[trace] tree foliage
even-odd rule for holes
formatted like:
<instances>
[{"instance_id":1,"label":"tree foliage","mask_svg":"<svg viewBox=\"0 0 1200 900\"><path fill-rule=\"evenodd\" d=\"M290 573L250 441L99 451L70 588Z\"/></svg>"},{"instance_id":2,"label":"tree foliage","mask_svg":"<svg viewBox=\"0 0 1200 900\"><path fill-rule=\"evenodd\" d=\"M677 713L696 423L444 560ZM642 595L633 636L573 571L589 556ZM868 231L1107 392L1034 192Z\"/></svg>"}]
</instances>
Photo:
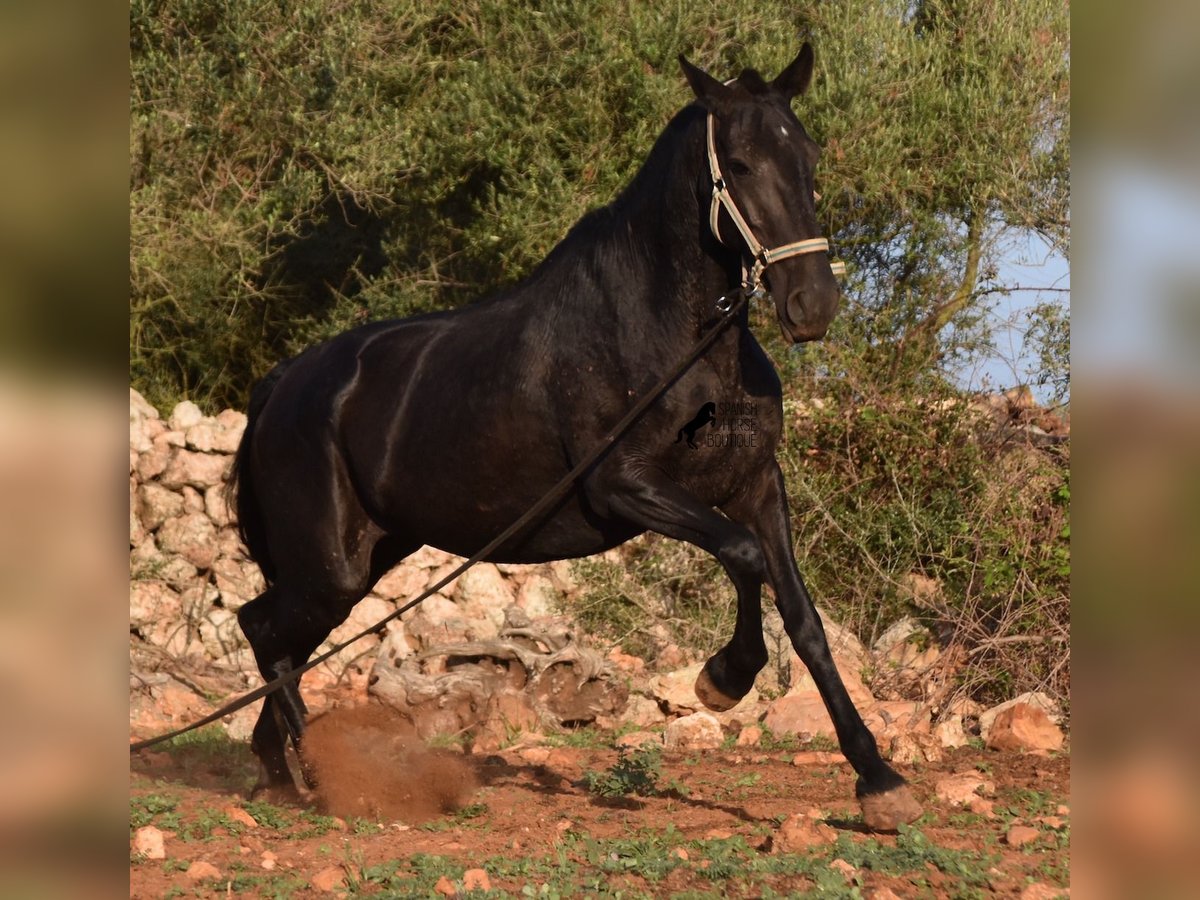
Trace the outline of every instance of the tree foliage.
<instances>
[{"instance_id":1,"label":"tree foliage","mask_svg":"<svg viewBox=\"0 0 1200 900\"><path fill-rule=\"evenodd\" d=\"M717 73L734 74L748 64L773 73L795 53L798 34L809 34L818 49L818 78L801 115L827 147L819 174L827 229L853 266L840 336L878 354L882 375L893 371L916 335L942 336L945 322L975 313L997 242L1008 228L1032 228L1066 242L1066 7L1051 0L880 3L873 0L832 0L806 8L773 0L712 5L586 2L319 0L134 0L131 6L131 373L134 383L161 406L186 395L210 406L243 404L250 384L278 358L359 321L461 304L522 277L585 210L609 201L634 172L666 119L690 98L674 60L681 51Z\"/></svg>"},{"instance_id":2,"label":"tree foliage","mask_svg":"<svg viewBox=\"0 0 1200 900\"><path fill-rule=\"evenodd\" d=\"M826 219L842 253L852 261L851 310L844 320L844 331L869 347L881 373L926 372L936 352L970 352L987 299L1005 288L997 279L997 257L1014 231L1035 231L1062 251L1069 241L1069 90L1068 7L1059 0L924 0L898 3L850 1L818 4L813 22L814 38L822 48L823 79L813 112L828 143L820 175ZM948 335L945 327L953 322L961 326Z\"/></svg>"}]
</instances>

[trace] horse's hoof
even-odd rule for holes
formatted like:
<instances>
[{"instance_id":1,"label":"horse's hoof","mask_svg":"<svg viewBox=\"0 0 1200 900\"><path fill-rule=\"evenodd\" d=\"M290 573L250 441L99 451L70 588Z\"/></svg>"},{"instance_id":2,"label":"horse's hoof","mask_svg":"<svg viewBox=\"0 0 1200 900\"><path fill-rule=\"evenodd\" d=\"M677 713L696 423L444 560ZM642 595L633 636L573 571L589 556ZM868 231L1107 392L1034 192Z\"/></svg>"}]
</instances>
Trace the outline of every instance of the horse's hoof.
<instances>
[{"instance_id":1,"label":"horse's hoof","mask_svg":"<svg viewBox=\"0 0 1200 900\"><path fill-rule=\"evenodd\" d=\"M723 712L732 709L739 703L741 698L732 698L717 689L706 670L702 669L697 678L694 687L695 694L708 709L718 712Z\"/></svg>"},{"instance_id":2,"label":"horse's hoof","mask_svg":"<svg viewBox=\"0 0 1200 900\"><path fill-rule=\"evenodd\" d=\"M302 806L306 805L304 797L296 786L291 783L267 782L259 781L251 791L251 801L263 801L280 806Z\"/></svg>"},{"instance_id":3,"label":"horse's hoof","mask_svg":"<svg viewBox=\"0 0 1200 900\"><path fill-rule=\"evenodd\" d=\"M864 823L869 830L877 832L896 832L900 824L910 824L921 816L923 810L907 783L885 792L865 795L860 800Z\"/></svg>"}]
</instances>

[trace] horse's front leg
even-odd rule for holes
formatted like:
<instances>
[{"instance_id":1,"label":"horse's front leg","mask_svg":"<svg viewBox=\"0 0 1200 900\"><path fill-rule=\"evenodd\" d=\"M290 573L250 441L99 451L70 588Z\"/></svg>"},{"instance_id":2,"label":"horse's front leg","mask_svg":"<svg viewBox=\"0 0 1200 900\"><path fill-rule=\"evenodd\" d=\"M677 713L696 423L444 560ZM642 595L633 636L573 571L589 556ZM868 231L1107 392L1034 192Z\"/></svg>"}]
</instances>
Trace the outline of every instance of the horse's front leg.
<instances>
[{"instance_id":1,"label":"horse's front leg","mask_svg":"<svg viewBox=\"0 0 1200 900\"><path fill-rule=\"evenodd\" d=\"M747 527L720 515L698 498L658 472L644 470L620 475L604 487L603 493L611 511L645 529L693 544L710 553L721 563L737 592L738 614L734 634L728 645L710 659L696 681L695 689L699 699L712 710L729 710L750 690L757 674L766 663L768 656L761 625L761 587L766 576L765 558L758 539Z\"/></svg>"},{"instance_id":2,"label":"horse's front leg","mask_svg":"<svg viewBox=\"0 0 1200 900\"><path fill-rule=\"evenodd\" d=\"M848 694L832 658L822 624L800 574L793 554L787 501L782 473L774 461L753 489L728 508L729 514L746 522L760 539L770 580L776 596L776 604L794 648L812 676L834 724L840 748L859 776L856 790L867 827L879 831L894 831L899 824L912 822L923 812L904 779L881 758L874 736L868 730Z\"/></svg>"}]
</instances>

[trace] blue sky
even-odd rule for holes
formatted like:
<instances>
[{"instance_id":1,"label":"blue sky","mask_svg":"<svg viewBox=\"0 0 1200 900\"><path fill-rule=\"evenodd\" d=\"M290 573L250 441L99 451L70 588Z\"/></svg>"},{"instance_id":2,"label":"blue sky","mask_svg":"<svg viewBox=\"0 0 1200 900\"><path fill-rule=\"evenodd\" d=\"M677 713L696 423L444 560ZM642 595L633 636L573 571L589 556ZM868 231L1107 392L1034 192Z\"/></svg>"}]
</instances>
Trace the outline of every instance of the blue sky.
<instances>
[{"instance_id":1,"label":"blue sky","mask_svg":"<svg viewBox=\"0 0 1200 900\"><path fill-rule=\"evenodd\" d=\"M1070 262L1062 253L1053 251L1043 239L1031 232L1006 247L998 266L998 282L1003 285L1023 288L1007 295L998 295L993 313L995 352L974 360L954 372L962 387L973 390L1000 390L1020 384L1031 383L1035 377L1036 354L1026 353L1024 344L1028 311L1044 301L1070 305ZM1050 391L1031 384L1040 401L1048 401Z\"/></svg>"}]
</instances>

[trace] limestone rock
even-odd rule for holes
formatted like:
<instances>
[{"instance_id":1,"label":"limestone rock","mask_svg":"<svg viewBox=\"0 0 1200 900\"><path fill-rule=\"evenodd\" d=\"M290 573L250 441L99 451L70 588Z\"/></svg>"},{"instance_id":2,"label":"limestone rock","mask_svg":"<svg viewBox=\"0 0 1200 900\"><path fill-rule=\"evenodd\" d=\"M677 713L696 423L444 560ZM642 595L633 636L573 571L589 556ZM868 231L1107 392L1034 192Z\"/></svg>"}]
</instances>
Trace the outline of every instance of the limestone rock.
<instances>
[{"instance_id":1,"label":"limestone rock","mask_svg":"<svg viewBox=\"0 0 1200 900\"><path fill-rule=\"evenodd\" d=\"M199 635L207 653L216 660L240 649L243 643L242 635L234 613L226 609L214 606L199 622Z\"/></svg>"},{"instance_id":2,"label":"limestone rock","mask_svg":"<svg viewBox=\"0 0 1200 900\"><path fill-rule=\"evenodd\" d=\"M742 729L739 733L736 740L736 746L741 747L749 747L756 746L760 743L763 733L762 729L755 725L751 725Z\"/></svg>"},{"instance_id":3,"label":"limestone rock","mask_svg":"<svg viewBox=\"0 0 1200 900\"><path fill-rule=\"evenodd\" d=\"M926 733L930 731L931 713L925 705L916 701L896 700L885 700L875 702L868 706L860 706L865 724L877 737L890 735L903 731L915 731Z\"/></svg>"},{"instance_id":4,"label":"limestone rock","mask_svg":"<svg viewBox=\"0 0 1200 900\"><path fill-rule=\"evenodd\" d=\"M218 486L213 486L206 489L203 496L203 510L218 528L223 528L232 525L236 518L235 510L230 507L227 499L226 486L223 484Z\"/></svg>"},{"instance_id":5,"label":"limestone rock","mask_svg":"<svg viewBox=\"0 0 1200 900\"><path fill-rule=\"evenodd\" d=\"M186 443L189 448L200 451L227 454L235 454L245 427L245 415L232 410L226 410L215 419L206 418L184 429Z\"/></svg>"},{"instance_id":6,"label":"limestone rock","mask_svg":"<svg viewBox=\"0 0 1200 900\"><path fill-rule=\"evenodd\" d=\"M635 693L630 695L627 705L622 715L622 721L643 728L663 725L664 716L658 703L649 697L639 693Z\"/></svg>"},{"instance_id":7,"label":"limestone rock","mask_svg":"<svg viewBox=\"0 0 1200 900\"><path fill-rule=\"evenodd\" d=\"M848 760L839 752L817 751L801 751L793 756L790 764L796 767L815 766L825 766L843 764L848 764Z\"/></svg>"},{"instance_id":8,"label":"limestone rock","mask_svg":"<svg viewBox=\"0 0 1200 900\"><path fill-rule=\"evenodd\" d=\"M885 656L895 647L926 631L915 620L906 616L896 621L883 632L875 641L872 646L873 652L879 655Z\"/></svg>"},{"instance_id":9,"label":"limestone rock","mask_svg":"<svg viewBox=\"0 0 1200 900\"><path fill-rule=\"evenodd\" d=\"M804 854L812 848L834 843L838 840L835 830L823 821L819 811L814 809L804 813L797 813L790 816L783 822L774 838L773 850L777 852Z\"/></svg>"},{"instance_id":10,"label":"limestone rock","mask_svg":"<svg viewBox=\"0 0 1200 900\"><path fill-rule=\"evenodd\" d=\"M137 511L144 528L149 531L154 531L168 520L183 514L184 510L183 497L178 493L153 482L141 484L137 492Z\"/></svg>"},{"instance_id":11,"label":"limestone rock","mask_svg":"<svg viewBox=\"0 0 1200 900\"><path fill-rule=\"evenodd\" d=\"M462 880L464 892L481 891L487 892L491 890L490 880L486 870L479 868L475 868L464 871Z\"/></svg>"},{"instance_id":12,"label":"limestone rock","mask_svg":"<svg viewBox=\"0 0 1200 900\"><path fill-rule=\"evenodd\" d=\"M1062 748L1064 741L1063 733L1041 708L1022 703L1008 708L995 717L986 740L987 747L998 750L1027 751L1056 751Z\"/></svg>"},{"instance_id":13,"label":"limestone rock","mask_svg":"<svg viewBox=\"0 0 1200 900\"><path fill-rule=\"evenodd\" d=\"M708 712L697 712L690 715L675 719L668 723L664 737L664 743L667 749L676 752L687 752L719 748L723 740L722 729L717 719Z\"/></svg>"},{"instance_id":14,"label":"limestone rock","mask_svg":"<svg viewBox=\"0 0 1200 900\"><path fill-rule=\"evenodd\" d=\"M1039 708L1056 724L1061 723L1061 711L1057 703L1048 695L1042 692L1028 692L1004 702L978 713L979 718L980 734L986 743L995 719L1002 712L1019 704L1025 704Z\"/></svg>"},{"instance_id":15,"label":"limestone rock","mask_svg":"<svg viewBox=\"0 0 1200 900\"><path fill-rule=\"evenodd\" d=\"M861 710L875 703L875 698L860 676L861 668L853 657L844 657L834 654L834 661L845 687L855 705ZM793 667L792 684L787 694L803 695L817 690L816 684L808 670L797 660Z\"/></svg>"},{"instance_id":16,"label":"limestone rock","mask_svg":"<svg viewBox=\"0 0 1200 900\"><path fill-rule=\"evenodd\" d=\"M395 611L396 608L394 604L374 596L368 596L356 604L345 621L332 631L328 639L330 643L340 643L373 626ZM362 649L355 649L356 656Z\"/></svg>"},{"instance_id":17,"label":"limestone rock","mask_svg":"<svg viewBox=\"0 0 1200 900\"><path fill-rule=\"evenodd\" d=\"M314 889L326 893L331 892L345 885L345 872L342 866L329 866L314 874L310 880L310 883Z\"/></svg>"},{"instance_id":18,"label":"limestone rock","mask_svg":"<svg viewBox=\"0 0 1200 900\"><path fill-rule=\"evenodd\" d=\"M413 637L420 648L425 650L448 644L460 643L468 639L468 635L473 633L470 623L460 614L458 608L453 602L439 594L434 594L421 604L416 611L405 623L407 633Z\"/></svg>"},{"instance_id":19,"label":"limestone rock","mask_svg":"<svg viewBox=\"0 0 1200 900\"><path fill-rule=\"evenodd\" d=\"M954 749L964 746L968 743L968 738L963 728L962 716L953 714L935 726L934 735L945 749Z\"/></svg>"},{"instance_id":20,"label":"limestone rock","mask_svg":"<svg viewBox=\"0 0 1200 900\"><path fill-rule=\"evenodd\" d=\"M200 423L204 418L203 413L195 403L187 399L176 404L168 419L168 424L172 430L185 431L189 428Z\"/></svg>"},{"instance_id":21,"label":"limestone rock","mask_svg":"<svg viewBox=\"0 0 1200 900\"><path fill-rule=\"evenodd\" d=\"M406 560L385 574L373 588L373 593L385 599L399 601L403 604L417 597L425 589L426 575L424 570Z\"/></svg>"},{"instance_id":22,"label":"limestone rock","mask_svg":"<svg viewBox=\"0 0 1200 900\"><path fill-rule=\"evenodd\" d=\"M492 563L478 563L460 576L455 586L454 596L467 619L476 623L481 617L490 620L497 630L487 637L494 637L504 624L504 610L514 602L514 596L508 582Z\"/></svg>"},{"instance_id":23,"label":"limestone rock","mask_svg":"<svg viewBox=\"0 0 1200 900\"><path fill-rule=\"evenodd\" d=\"M136 391L131 388L129 400L129 445L131 450L138 454L146 452L151 449L154 437L164 429L157 410L153 407Z\"/></svg>"},{"instance_id":24,"label":"limestone rock","mask_svg":"<svg viewBox=\"0 0 1200 900\"><path fill-rule=\"evenodd\" d=\"M935 794L938 798L952 806L962 806L969 805L973 799L982 794L989 795L995 792L995 782L981 777L978 773L967 772L948 776L938 780L935 786Z\"/></svg>"},{"instance_id":25,"label":"limestone rock","mask_svg":"<svg viewBox=\"0 0 1200 900\"><path fill-rule=\"evenodd\" d=\"M527 576L524 582L519 589L516 600L518 606L524 610L530 617L537 618L554 615L558 607L561 593L550 578L545 575L535 573Z\"/></svg>"},{"instance_id":26,"label":"limestone rock","mask_svg":"<svg viewBox=\"0 0 1200 900\"><path fill-rule=\"evenodd\" d=\"M885 755L896 765L909 766L916 764L940 762L943 756L941 745L932 734L905 730L892 734L887 742Z\"/></svg>"},{"instance_id":27,"label":"limestone rock","mask_svg":"<svg viewBox=\"0 0 1200 900\"><path fill-rule=\"evenodd\" d=\"M187 485L202 490L209 487L223 484L230 466L230 457L222 455L203 453L182 449L176 451L159 477L160 483L166 487L177 489Z\"/></svg>"},{"instance_id":28,"label":"limestone rock","mask_svg":"<svg viewBox=\"0 0 1200 900\"><path fill-rule=\"evenodd\" d=\"M1037 839L1039 835L1039 830L1031 826L1017 825L1012 825L1005 834L1005 843L1011 847L1018 848L1027 844Z\"/></svg>"},{"instance_id":29,"label":"limestone rock","mask_svg":"<svg viewBox=\"0 0 1200 900\"><path fill-rule=\"evenodd\" d=\"M790 693L772 702L769 706L763 723L774 734L795 734L806 740L819 735L836 738L836 732L820 695L816 690Z\"/></svg>"},{"instance_id":30,"label":"limestone rock","mask_svg":"<svg viewBox=\"0 0 1200 900\"><path fill-rule=\"evenodd\" d=\"M227 556L220 556L212 566L213 577L223 606L228 609L235 610L256 597L266 588L259 566L249 561L241 560Z\"/></svg>"},{"instance_id":31,"label":"limestone rock","mask_svg":"<svg viewBox=\"0 0 1200 900\"><path fill-rule=\"evenodd\" d=\"M163 552L177 554L199 569L208 569L214 564L217 555L216 530L211 521L201 513L189 513L166 520L160 528L157 537L158 546Z\"/></svg>"},{"instance_id":32,"label":"limestone rock","mask_svg":"<svg viewBox=\"0 0 1200 900\"><path fill-rule=\"evenodd\" d=\"M157 477L166 470L176 452L176 448L172 446L169 440L169 434L163 433L158 435L153 439L151 448L139 455L134 470L140 482L145 483Z\"/></svg>"},{"instance_id":33,"label":"limestone rock","mask_svg":"<svg viewBox=\"0 0 1200 900\"><path fill-rule=\"evenodd\" d=\"M648 680L649 693L672 713L683 714L699 711L705 709L704 705L697 697L694 690L694 683L704 664L697 663L682 669L657 675Z\"/></svg>"},{"instance_id":34,"label":"limestone rock","mask_svg":"<svg viewBox=\"0 0 1200 900\"><path fill-rule=\"evenodd\" d=\"M191 864L185 872L185 877L189 880L195 882L214 879L219 879L221 875L220 871L212 864L203 860L197 860Z\"/></svg>"},{"instance_id":35,"label":"limestone rock","mask_svg":"<svg viewBox=\"0 0 1200 900\"><path fill-rule=\"evenodd\" d=\"M157 409L152 405L135 388L129 387L129 409L131 421L134 417L143 418L159 419L160 415Z\"/></svg>"},{"instance_id":36,"label":"limestone rock","mask_svg":"<svg viewBox=\"0 0 1200 900\"><path fill-rule=\"evenodd\" d=\"M664 738L661 733L645 731L637 731L625 734L617 738L615 742L615 747L636 749L646 745L657 746L663 746Z\"/></svg>"},{"instance_id":37,"label":"limestone rock","mask_svg":"<svg viewBox=\"0 0 1200 900\"><path fill-rule=\"evenodd\" d=\"M147 859L164 859L166 855L165 850L165 838L163 832L153 825L146 825L136 830L133 850Z\"/></svg>"}]
</instances>

